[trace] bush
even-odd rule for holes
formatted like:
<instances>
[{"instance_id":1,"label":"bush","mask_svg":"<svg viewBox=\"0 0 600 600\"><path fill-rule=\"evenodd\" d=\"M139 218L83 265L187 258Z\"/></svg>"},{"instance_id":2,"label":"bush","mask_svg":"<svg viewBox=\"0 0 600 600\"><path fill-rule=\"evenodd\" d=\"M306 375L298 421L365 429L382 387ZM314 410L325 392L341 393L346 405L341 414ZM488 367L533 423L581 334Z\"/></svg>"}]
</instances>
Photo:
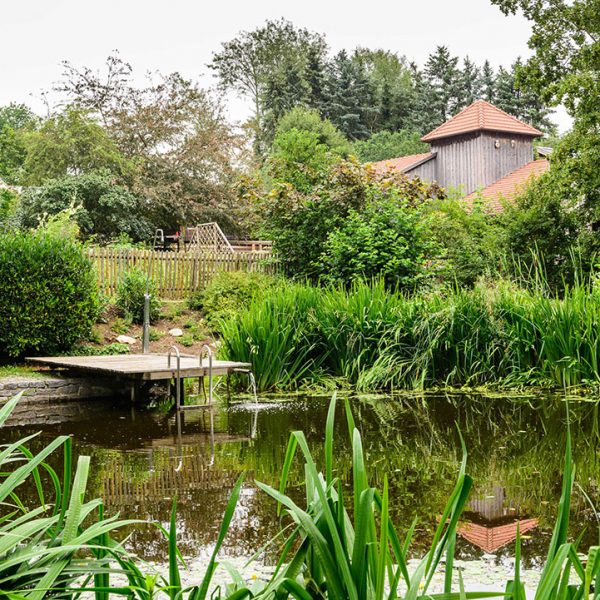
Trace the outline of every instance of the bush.
<instances>
[{"instance_id":1,"label":"bush","mask_svg":"<svg viewBox=\"0 0 600 600\"><path fill-rule=\"evenodd\" d=\"M115 184L113 176L105 172L99 172L74 176L70 175L47 181L42 186L29 188L22 196L17 212L19 223L25 227L36 227L41 217L58 213L75 205L80 206L75 217L81 233L85 237L94 236L102 240L111 239L123 233L135 240L146 240L151 239L154 227L146 217L147 207L145 203L122 186Z\"/></svg>"},{"instance_id":2,"label":"bush","mask_svg":"<svg viewBox=\"0 0 600 600\"><path fill-rule=\"evenodd\" d=\"M353 281L377 278L381 277L388 287L403 289L414 289L426 275L426 261L430 261L435 253L434 245L431 241L429 221L420 210L409 205L408 201L396 195L392 190L385 199L371 199L362 212L351 210L344 224L330 234L325 245L325 250L322 256L322 278L332 283L346 285Z\"/></svg>"},{"instance_id":3,"label":"bush","mask_svg":"<svg viewBox=\"0 0 600 600\"><path fill-rule=\"evenodd\" d=\"M193 294L189 300L190 308L202 311L207 322L213 329L218 329L220 321L233 316L241 310L247 307L255 296L276 285L277 281L276 277L260 273L237 271L239 272L224 272L217 274L209 284L204 289Z\"/></svg>"},{"instance_id":4,"label":"bush","mask_svg":"<svg viewBox=\"0 0 600 600\"><path fill-rule=\"evenodd\" d=\"M125 317L131 318L133 322L140 324L143 323L144 315L144 297L148 285L148 292L150 295L150 322L153 323L160 317L160 303L157 297L156 288L153 281L148 279L146 274L139 269L132 269L125 274L119 281L117 288L117 298L116 305Z\"/></svg>"},{"instance_id":5,"label":"bush","mask_svg":"<svg viewBox=\"0 0 600 600\"><path fill-rule=\"evenodd\" d=\"M18 357L27 353L55 353L67 350L83 338L89 335L99 313L100 305L93 268L78 244L64 238L53 237L44 232L13 232L0 235L0 348L0 353Z\"/></svg>"},{"instance_id":6,"label":"bush","mask_svg":"<svg viewBox=\"0 0 600 600\"><path fill-rule=\"evenodd\" d=\"M381 131L374 134L368 139L354 142L353 149L357 157L363 162L380 161L399 157L412 154L427 152L429 147L426 143L420 141L420 133L404 130L400 130L395 132L385 131Z\"/></svg>"},{"instance_id":7,"label":"bush","mask_svg":"<svg viewBox=\"0 0 600 600\"><path fill-rule=\"evenodd\" d=\"M282 267L288 275L300 278L318 279L323 273L322 257L328 237L334 230L343 227L349 214L353 211L360 213L368 203L381 204L401 198L408 204L416 206L430 198L442 195L440 188L436 184L428 185L417 179L408 179L405 175L391 174L378 174L371 168L362 166L355 160L346 160L322 169L321 181L308 192L304 192L287 183L278 183L262 202L264 222L263 234L274 242L274 249Z\"/></svg>"}]
</instances>

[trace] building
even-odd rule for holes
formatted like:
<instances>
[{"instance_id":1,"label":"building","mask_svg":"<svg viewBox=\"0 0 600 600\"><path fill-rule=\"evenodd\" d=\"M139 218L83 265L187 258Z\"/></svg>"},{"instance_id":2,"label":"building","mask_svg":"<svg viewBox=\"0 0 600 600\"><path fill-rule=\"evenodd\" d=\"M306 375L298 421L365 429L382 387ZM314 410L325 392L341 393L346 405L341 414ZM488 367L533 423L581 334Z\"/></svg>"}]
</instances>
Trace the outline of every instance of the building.
<instances>
[{"instance_id":1,"label":"building","mask_svg":"<svg viewBox=\"0 0 600 600\"><path fill-rule=\"evenodd\" d=\"M472 202L478 195L487 203L491 211L497 212L502 209L501 198L509 200L525 186L530 179L546 171L549 165L546 159L534 160L533 140L542 135L542 132L483 100L478 100L420 139L430 145L429 152L372 163L377 171L393 170L412 176L417 176L425 181L437 183L448 190L456 190L465 195L465 201Z\"/></svg>"}]
</instances>

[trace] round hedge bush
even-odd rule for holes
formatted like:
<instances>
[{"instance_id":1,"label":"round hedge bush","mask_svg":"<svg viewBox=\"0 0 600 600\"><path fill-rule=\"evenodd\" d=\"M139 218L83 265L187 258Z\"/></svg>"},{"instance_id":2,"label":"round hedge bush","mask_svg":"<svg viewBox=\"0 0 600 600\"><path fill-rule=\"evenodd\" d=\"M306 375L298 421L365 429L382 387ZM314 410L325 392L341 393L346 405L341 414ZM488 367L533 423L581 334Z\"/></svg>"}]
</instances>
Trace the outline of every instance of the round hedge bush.
<instances>
[{"instance_id":1,"label":"round hedge bush","mask_svg":"<svg viewBox=\"0 0 600 600\"><path fill-rule=\"evenodd\" d=\"M100 304L93 267L77 243L40 232L16 232L0 233L0 354L16 357L29 353L48 354L65 351L89 334L99 312Z\"/></svg>"}]
</instances>

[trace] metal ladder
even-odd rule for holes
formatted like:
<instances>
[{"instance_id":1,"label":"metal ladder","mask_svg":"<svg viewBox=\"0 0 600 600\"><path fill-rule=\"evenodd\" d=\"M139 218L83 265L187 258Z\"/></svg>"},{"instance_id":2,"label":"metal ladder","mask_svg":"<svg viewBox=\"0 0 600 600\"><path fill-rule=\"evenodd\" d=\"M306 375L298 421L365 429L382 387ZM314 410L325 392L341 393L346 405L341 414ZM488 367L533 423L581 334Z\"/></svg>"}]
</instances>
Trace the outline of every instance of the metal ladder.
<instances>
[{"instance_id":1,"label":"metal ladder","mask_svg":"<svg viewBox=\"0 0 600 600\"><path fill-rule=\"evenodd\" d=\"M182 403L181 357L179 349L175 346L170 347L167 357L167 365L170 370L171 366L171 358L174 352L176 359L175 379L176 393L176 407L177 411L190 409L211 407L213 404L213 353L210 347L205 343L201 349L199 357L199 365L201 369L204 367L203 360L203 354L205 349L208 357L208 376L209 382L208 403L200 404L186 405Z\"/></svg>"}]
</instances>

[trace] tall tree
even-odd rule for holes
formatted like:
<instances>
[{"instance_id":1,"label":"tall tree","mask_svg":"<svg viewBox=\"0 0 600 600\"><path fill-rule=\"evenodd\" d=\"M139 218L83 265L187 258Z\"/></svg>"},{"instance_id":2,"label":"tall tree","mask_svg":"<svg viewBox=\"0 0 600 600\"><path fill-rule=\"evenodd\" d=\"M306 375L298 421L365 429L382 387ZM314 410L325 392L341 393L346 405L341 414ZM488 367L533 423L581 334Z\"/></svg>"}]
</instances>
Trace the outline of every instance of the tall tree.
<instances>
[{"instance_id":1,"label":"tall tree","mask_svg":"<svg viewBox=\"0 0 600 600\"><path fill-rule=\"evenodd\" d=\"M555 105L563 103L580 126L592 129L600 125L600 0L491 0L507 14L521 10L526 18L532 22L532 34L528 43L534 53L520 73L519 81L539 94L543 102Z\"/></svg>"},{"instance_id":2,"label":"tall tree","mask_svg":"<svg viewBox=\"0 0 600 600\"><path fill-rule=\"evenodd\" d=\"M384 130L395 131L406 127L407 121L414 99L411 71L404 57L400 57L395 53L384 50L372 50L364 48L357 48L351 58L357 63L367 76L371 87L376 110L371 113L371 121L368 125L369 129L374 132Z\"/></svg>"},{"instance_id":3,"label":"tall tree","mask_svg":"<svg viewBox=\"0 0 600 600\"><path fill-rule=\"evenodd\" d=\"M39 120L28 107L22 104L11 104L0 108L0 178L6 183L13 185L22 184L23 168L27 154L25 140L27 132L33 131L36 127Z\"/></svg>"},{"instance_id":4,"label":"tall tree","mask_svg":"<svg viewBox=\"0 0 600 600\"><path fill-rule=\"evenodd\" d=\"M482 93L482 83L480 70L475 63L470 60L468 56L463 61L463 66L460 72L458 82L458 97L457 108L461 109L471 104L476 100L480 98Z\"/></svg>"},{"instance_id":5,"label":"tall tree","mask_svg":"<svg viewBox=\"0 0 600 600\"><path fill-rule=\"evenodd\" d=\"M375 111L373 90L363 67L351 59L346 51L343 50L336 54L329 65L328 82L327 88L328 96L324 110L325 116L335 124L349 140L366 139L370 134L369 124Z\"/></svg>"},{"instance_id":6,"label":"tall tree","mask_svg":"<svg viewBox=\"0 0 600 600\"><path fill-rule=\"evenodd\" d=\"M122 176L128 168L127 161L120 152L115 142L104 128L84 109L68 105L64 110L51 116L36 130L26 136L27 155L23 166L24 172L24 182L30 185L39 185L49 179L57 178L67 175L77 175L97 170L106 170Z\"/></svg>"},{"instance_id":7,"label":"tall tree","mask_svg":"<svg viewBox=\"0 0 600 600\"><path fill-rule=\"evenodd\" d=\"M494 71L489 62L486 58L481 71L481 78L480 82L481 88L481 98L493 104L495 100L495 79L496 79Z\"/></svg>"},{"instance_id":8,"label":"tall tree","mask_svg":"<svg viewBox=\"0 0 600 600\"><path fill-rule=\"evenodd\" d=\"M157 225L170 226L198 219L219 220L226 229L233 230L231 206L235 204L234 185L234 163L239 162L242 143L225 120L220 101L177 73L148 77L145 86L135 85L130 67L115 55L107 61L106 73L101 74L67 64L63 78L57 86L67 100L101 119L108 134L120 153L136 167L122 180L133 193L146 199L148 211L152 212Z\"/></svg>"},{"instance_id":9,"label":"tall tree","mask_svg":"<svg viewBox=\"0 0 600 600\"><path fill-rule=\"evenodd\" d=\"M265 102L270 81L277 73L281 84L281 73L291 68L302 74L306 71L309 51L312 47L313 55L324 55L326 51L326 44L323 36L302 28L297 28L288 21L282 19L275 21L267 21L265 25L254 30L241 32L236 38L222 44L221 52L215 53L209 67L213 69L221 87L226 90L233 90L243 97L250 99L253 105L254 117L257 139L260 139L264 120Z\"/></svg>"},{"instance_id":10,"label":"tall tree","mask_svg":"<svg viewBox=\"0 0 600 600\"><path fill-rule=\"evenodd\" d=\"M437 46L435 51L429 56L424 69L424 75L433 92L431 99L432 107L438 124L442 123L455 114L461 102L459 80L458 57L451 55L447 47L443 46Z\"/></svg>"}]
</instances>

